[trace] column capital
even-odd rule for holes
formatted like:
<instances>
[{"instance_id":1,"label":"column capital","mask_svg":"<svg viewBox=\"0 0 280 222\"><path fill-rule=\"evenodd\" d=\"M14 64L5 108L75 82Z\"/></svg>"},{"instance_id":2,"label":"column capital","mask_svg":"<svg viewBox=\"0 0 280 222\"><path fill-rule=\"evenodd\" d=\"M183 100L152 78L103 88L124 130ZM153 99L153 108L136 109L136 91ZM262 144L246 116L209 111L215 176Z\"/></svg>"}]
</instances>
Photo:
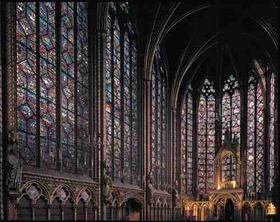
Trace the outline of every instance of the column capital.
<instances>
[{"instance_id":1,"label":"column capital","mask_svg":"<svg viewBox=\"0 0 280 222\"><path fill-rule=\"evenodd\" d=\"M150 83L151 81L151 79L147 79L145 76L144 81L145 82Z\"/></svg>"}]
</instances>

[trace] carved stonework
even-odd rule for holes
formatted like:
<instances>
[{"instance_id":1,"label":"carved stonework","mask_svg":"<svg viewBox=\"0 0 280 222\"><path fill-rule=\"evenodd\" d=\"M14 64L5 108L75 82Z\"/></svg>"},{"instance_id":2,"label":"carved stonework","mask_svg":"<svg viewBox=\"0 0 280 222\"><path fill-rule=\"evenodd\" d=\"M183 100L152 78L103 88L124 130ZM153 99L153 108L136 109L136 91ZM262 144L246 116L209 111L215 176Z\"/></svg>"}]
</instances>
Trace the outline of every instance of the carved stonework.
<instances>
[{"instance_id":1,"label":"carved stonework","mask_svg":"<svg viewBox=\"0 0 280 222\"><path fill-rule=\"evenodd\" d=\"M33 185L31 185L26 192L30 198L32 200L33 200L37 199L41 192Z\"/></svg>"},{"instance_id":2,"label":"carved stonework","mask_svg":"<svg viewBox=\"0 0 280 222\"><path fill-rule=\"evenodd\" d=\"M154 198L153 196L154 192L153 181L152 173L150 172L147 178L147 202L148 204L152 204L154 203L153 198Z\"/></svg>"},{"instance_id":3,"label":"carved stonework","mask_svg":"<svg viewBox=\"0 0 280 222\"><path fill-rule=\"evenodd\" d=\"M81 198L85 204L91 201L95 205L99 205L98 197L99 195L99 188L98 184L94 183L90 183L82 181L75 181L68 179L56 178L40 175L25 173L23 173L23 181L22 185L20 189L20 197L18 198L18 202L24 195L28 195L31 200L32 200L33 204L36 204L36 200L42 196L43 196L50 205L55 198L59 198L63 205L70 197L73 201L73 205L78 204Z\"/></svg>"},{"instance_id":4,"label":"carved stonework","mask_svg":"<svg viewBox=\"0 0 280 222\"><path fill-rule=\"evenodd\" d=\"M112 180L110 175L109 166L106 166L104 172L104 195L103 193L104 199L104 203L107 205L115 205L116 201L116 195L114 191L113 192Z\"/></svg>"},{"instance_id":5,"label":"carved stonework","mask_svg":"<svg viewBox=\"0 0 280 222\"><path fill-rule=\"evenodd\" d=\"M127 188L114 187L113 190L116 196L116 202L120 205L121 205L129 199L131 198L136 199L143 205L144 205L144 191L142 190L136 190L132 189L125 187Z\"/></svg>"},{"instance_id":6,"label":"carved stonework","mask_svg":"<svg viewBox=\"0 0 280 222\"><path fill-rule=\"evenodd\" d=\"M9 131L8 138L8 154L7 173L7 185L9 190L9 194L12 195L18 195L21 181L22 169L22 165L20 160L19 157L17 142L17 137L16 132L14 128L13 128Z\"/></svg>"},{"instance_id":7,"label":"carved stonework","mask_svg":"<svg viewBox=\"0 0 280 222\"><path fill-rule=\"evenodd\" d=\"M171 206L172 206L172 199L173 201L172 195L164 191L156 190L154 191L153 202L154 204L160 206L158 205L165 206L163 205L168 206L166 205Z\"/></svg>"}]
</instances>

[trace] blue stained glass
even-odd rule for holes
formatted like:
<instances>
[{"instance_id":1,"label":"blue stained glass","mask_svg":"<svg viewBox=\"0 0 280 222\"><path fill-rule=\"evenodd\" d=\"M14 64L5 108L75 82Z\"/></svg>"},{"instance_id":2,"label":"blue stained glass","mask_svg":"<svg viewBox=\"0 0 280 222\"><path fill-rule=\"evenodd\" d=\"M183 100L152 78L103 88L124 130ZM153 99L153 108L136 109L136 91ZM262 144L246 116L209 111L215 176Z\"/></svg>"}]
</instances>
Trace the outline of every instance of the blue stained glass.
<instances>
[{"instance_id":1,"label":"blue stained glass","mask_svg":"<svg viewBox=\"0 0 280 222\"><path fill-rule=\"evenodd\" d=\"M17 60L18 72L18 76L22 78L17 78L17 85L18 89L17 112L18 117L17 119L18 123L19 139L19 144L21 155L23 159L25 164L35 165L35 161L36 145L33 140L32 134L35 135L36 133L36 83L36 55L36 48L35 39L36 35L35 30L36 30L35 17L35 3L16 3L17 16L16 19L17 27L16 25L17 47L18 53L16 58Z\"/></svg>"},{"instance_id":2,"label":"blue stained glass","mask_svg":"<svg viewBox=\"0 0 280 222\"><path fill-rule=\"evenodd\" d=\"M138 113L137 104L137 96L138 92L137 88L138 84L137 80L131 76L137 76L136 63L136 49L133 43L134 36L128 35L128 31L125 24L124 32L122 32L118 19L115 13L116 11L116 3L111 3L107 20L107 34L105 67L106 91L105 95L106 101L105 110L106 108L106 114L105 118L107 130L106 145L106 156L107 162L110 166L111 170L114 169L111 173L116 181L124 180L125 183L129 183L136 184L138 175L137 163L138 161L138 141L137 134L133 133L138 131L137 117ZM121 57L121 46L124 51L124 57ZM123 78L121 77L121 73L123 73ZM131 85L133 81L135 85ZM120 150L122 146L124 150ZM115 121L112 123L112 118ZM122 151L124 155L121 155Z\"/></svg>"}]
</instances>

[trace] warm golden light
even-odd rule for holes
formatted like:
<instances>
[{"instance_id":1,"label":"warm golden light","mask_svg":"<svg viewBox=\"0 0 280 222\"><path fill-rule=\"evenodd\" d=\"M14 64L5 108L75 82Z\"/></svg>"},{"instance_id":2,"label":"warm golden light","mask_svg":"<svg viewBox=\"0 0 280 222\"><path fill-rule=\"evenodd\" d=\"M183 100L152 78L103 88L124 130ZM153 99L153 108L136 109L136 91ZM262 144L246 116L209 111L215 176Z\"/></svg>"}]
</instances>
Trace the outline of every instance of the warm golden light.
<instances>
[{"instance_id":1,"label":"warm golden light","mask_svg":"<svg viewBox=\"0 0 280 222\"><path fill-rule=\"evenodd\" d=\"M267 215L276 215L276 207L272 204L274 203L270 203L267 209Z\"/></svg>"},{"instance_id":2,"label":"warm golden light","mask_svg":"<svg viewBox=\"0 0 280 222\"><path fill-rule=\"evenodd\" d=\"M237 184L236 181L225 181L227 182L222 182L218 183L218 185L217 190L231 188L235 189Z\"/></svg>"},{"instance_id":3,"label":"warm golden light","mask_svg":"<svg viewBox=\"0 0 280 222\"><path fill-rule=\"evenodd\" d=\"M236 181L231 181L233 189L234 188L236 187Z\"/></svg>"}]
</instances>

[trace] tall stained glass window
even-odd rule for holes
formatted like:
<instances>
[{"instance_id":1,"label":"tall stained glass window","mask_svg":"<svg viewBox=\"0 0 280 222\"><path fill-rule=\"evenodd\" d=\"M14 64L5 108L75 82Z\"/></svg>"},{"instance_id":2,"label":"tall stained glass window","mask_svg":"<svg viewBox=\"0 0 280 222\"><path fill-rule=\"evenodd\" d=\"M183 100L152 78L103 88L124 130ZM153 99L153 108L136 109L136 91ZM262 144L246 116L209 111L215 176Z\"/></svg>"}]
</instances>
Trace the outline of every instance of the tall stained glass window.
<instances>
[{"instance_id":1,"label":"tall stained glass window","mask_svg":"<svg viewBox=\"0 0 280 222\"><path fill-rule=\"evenodd\" d=\"M224 83L222 94L223 92L222 101L222 141L225 142L225 134L228 130L231 139L233 139L240 144L240 106L241 104L238 83L234 76L231 74L228 78ZM238 180L239 176L234 174L236 166L236 160L233 156L229 156L223 159L222 166L222 182L233 180ZM237 146L238 150L237 149L237 154L239 154L239 146Z\"/></svg>"},{"instance_id":2,"label":"tall stained glass window","mask_svg":"<svg viewBox=\"0 0 280 222\"><path fill-rule=\"evenodd\" d=\"M276 78L275 73L272 73L271 77L270 78L270 83L269 102L270 115L269 128L269 189L271 192L274 183L275 181L275 173L276 155L276 146L275 142L276 138L276 128L275 130L276 124L276 110L277 112L276 105Z\"/></svg>"},{"instance_id":3,"label":"tall stained glass window","mask_svg":"<svg viewBox=\"0 0 280 222\"><path fill-rule=\"evenodd\" d=\"M186 96L183 100L183 104L181 112L181 190L183 195L193 196L193 193L193 139L193 103L192 90L190 85L186 95Z\"/></svg>"},{"instance_id":4,"label":"tall stained glass window","mask_svg":"<svg viewBox=\"0 0 280 222\"><path fill-rule=\"evenodd\" d=\"M259 193L263 192L264 184L264 130L264 93L260 82L256 78L252 73L249 79L248 85L247 100L247 159L247 193Z\"/></svg>"},{"instance_id":5,"label":"tall stained glass window","mask_svg":"<svg viewBox=\"0 0 280 222\"><path fill-rule=\"evenodd\" d=\"M17 4L16 14L17 18L17 88L17 106L18 128L19 144L24 162L32 165L36 165L36 108L37 110L36 101L36 59L37 55L36 48L36 3L34 2L28 3L22 2Z\"/></svg>"},{"instance_id":6,"label":"tall stained glass window","mask_svg":"<svg viewBox=\"0 0 280 222\"><path fill-rule=\"evenodd\" d=\"M166 139L167 135L166 130L166 114L167 110L166 99L166 83L164 67L162 56L159 48L155 56L152 68L152 78L151 101L151 162L151 170L153 177L154 185L158 188L162 188L163 183L166 183L166 163L167 159L166 154Z\"/></svg>"},{"instance_id":7,"label":"tall stained glass window","mask_svg":"<svg viewBox=\"0 0 280 222\"><path fill-rule=\"evenodd\" d=\"M238 83L234 76L230 75L226 81L225 81L223 89L222 106L222 139L224 142L224 136L227 129L228 129L230 134L232 138L236 138L240 144L240 95L239 90Z\"/></svg>"},{"instance_id":8,"label":"tall stained glass window","mask_svg":"<svg viewBox=\"0 0 280 222\"><path fill-rule=\"evenodd\" d=\"M41 3L40 6L39 34L40 48L40 103L41 118L40 116L40 146L46 148L42 150L42 157L47 165L53 168L55 167L54 160L55 162L56 147L55 143L56 143L56 94L56 50L55 46L56 42L55 23L55 3Z\"/></svg>"},{"instance_id":9,"label":"tall stained glass window","mask_svg":"<svg viewBox=\"0 0 280 222\"><path fill-rule=\"evenodd\" d=\"M36 160L40 159L43 165L55 169L57 158L62 158L62 170L68 172L87 172L89 168L89 160L88 97L88 30L87 3L83 2L76 3L66 2L57 3L53 2L20 2L16 4L17 64L17 111L19 144L22 158L25 164L36 165ZM57 143L60 136L60 154L57 153ZM57 112L59 106L61 113ZM61 130L57 132L58 125Z\"/></svg>"},{"instance_id":10,"label":"tall stained glass window","mask_svg":"<svg viewBox=\"0 0 280 222\"><path fill-rule=\"evenodd\" d=\"M204 193L213 188L214 184L214 172L215 142L215 90L213 86L213 83L206 79L203 86L199 101L198 108L198 130L197 149L198 147L197 156L198 164L197 181L197 185L198 193Z\"/></svg>"},{"instance_id":11,"label":"tall stained glass window","mask_svg":"<svg viewBox=\"0 0 280 222\"><path fill-rule=\"evenodd\" d=\"M133 184L136 184L139 176L138 173L139 166L138 165L139 156L138 149L138 78L137 67L137 53L134 29L129 18L129 7L127 3L117 4L111 2L107 19L107 36L105 68L106 89L105 92L106 102L105 106L106 112L106 152L107 164L110 164L111 173L115 181L120 181ZM119 19L122 15L125 19L125 24L119 25Z\"/></svg>"}]
</instances>

